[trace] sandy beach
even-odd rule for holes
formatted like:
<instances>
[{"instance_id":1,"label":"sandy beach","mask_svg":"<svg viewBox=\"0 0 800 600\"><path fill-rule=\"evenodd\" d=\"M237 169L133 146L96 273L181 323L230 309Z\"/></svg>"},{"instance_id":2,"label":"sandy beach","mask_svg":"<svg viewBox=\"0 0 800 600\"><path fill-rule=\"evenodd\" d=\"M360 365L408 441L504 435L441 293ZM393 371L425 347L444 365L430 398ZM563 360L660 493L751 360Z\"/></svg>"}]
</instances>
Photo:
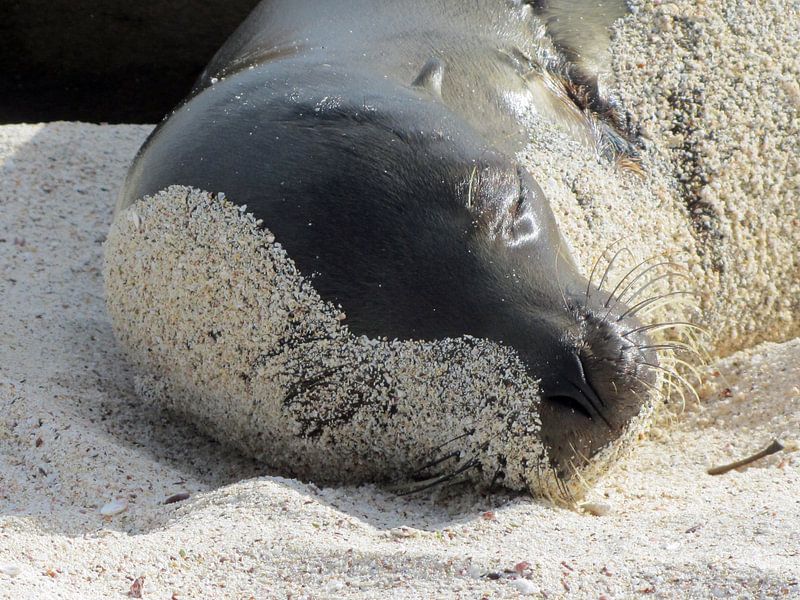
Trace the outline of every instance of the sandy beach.
<instances>
[{"instance_id":1,"label":"sandy beach","mask_svg":"<svg viewBox=\"0 0 800 600\"><path fill-rule=\"evenodd\" d=\"M562 509L524 495L481 494L463 488L401 498L377 486L324 487L285 478L141 402L134 393L133 375L113 336L103 297L102 254L116 198L130 161L153 126L56 123L0 126L0 563L0 598L245 598L800 598L800 259L800 99L796 2L749 7L722 1L695 3L640 3L619 27L612 84L645 133L644 178L617 172L566 142L556 150L536 141L527 155L583 268L588 269L609 242L625 234L633 253L620 261L620 272L654 251L680 251L695 257L686 264L700 293L699 312L668 306L662 315L693 317L712 331L704 349L711 359L695 386L701 399L663 412L652 432L589 493L590 511ZM725 475L710 476L706 469L749 456L778 439L786 449Z\"/></svg>"}]
</instances>

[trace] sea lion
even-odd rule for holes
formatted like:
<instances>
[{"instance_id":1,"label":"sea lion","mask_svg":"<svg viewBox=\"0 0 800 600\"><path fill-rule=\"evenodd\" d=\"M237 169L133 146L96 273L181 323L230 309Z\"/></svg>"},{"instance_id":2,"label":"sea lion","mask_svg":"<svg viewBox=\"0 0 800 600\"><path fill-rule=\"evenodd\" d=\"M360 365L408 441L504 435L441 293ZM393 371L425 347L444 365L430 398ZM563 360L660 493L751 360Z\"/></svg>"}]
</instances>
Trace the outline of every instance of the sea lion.
<instances>
[{"instance_id":1,"label":"sea lion","mask_svg":"<svg viewBox=\"0 0 800 600\"><path fill-rule=\"evenodd\" d=\"M543 192L514 156L530 135L529 115L548 114L589 147L610 155L633 153L630 137L613 105L600 96L596 79L555 50L529 3L497 0L422 2L264 0L216 55L186 100L159 125L138 154L127 177L107 245L105 270L109 309L119 340L140 369L142 393L279 468L319 481L418 480L441 482L458 476L540 494L568 496L578 493L646 424L659 378L658 358L632 308L585 279L572 261Z\"/></svg>"}]
</instances>

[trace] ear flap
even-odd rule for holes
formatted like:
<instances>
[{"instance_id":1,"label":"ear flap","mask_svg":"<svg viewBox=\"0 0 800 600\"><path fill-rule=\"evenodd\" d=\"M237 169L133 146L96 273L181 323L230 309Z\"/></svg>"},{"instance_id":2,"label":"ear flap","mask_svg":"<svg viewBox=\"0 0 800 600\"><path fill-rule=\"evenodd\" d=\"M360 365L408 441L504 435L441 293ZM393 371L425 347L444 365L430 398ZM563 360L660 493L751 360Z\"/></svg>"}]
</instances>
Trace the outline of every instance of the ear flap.
<instances>
[{"instance_id":1,"label":"ear flap","mask_svg":"<svg viewBox=\"0 0 800 600\"><path fill-rule=\"evenodd\" d=\"M610 28L614 21L630 13L625 0L533 0L529 2L545 23L547 31L555 44L568 60L587 72L597 75L609 70L610 64L609 49L611 37Z\"/></svg>"},{"instance_id":2,"label":"ear flap","mask_svg":"<svg viewBox=\"0 0 800 600\"><path fill-rule=\"evenodd\" d=\"M432 57L425 63L420 72L412 83L414 87L423 88L438 98L442 98L442 85L444 70L444 64L437 58Z\"/></svg>"}]
</instances>

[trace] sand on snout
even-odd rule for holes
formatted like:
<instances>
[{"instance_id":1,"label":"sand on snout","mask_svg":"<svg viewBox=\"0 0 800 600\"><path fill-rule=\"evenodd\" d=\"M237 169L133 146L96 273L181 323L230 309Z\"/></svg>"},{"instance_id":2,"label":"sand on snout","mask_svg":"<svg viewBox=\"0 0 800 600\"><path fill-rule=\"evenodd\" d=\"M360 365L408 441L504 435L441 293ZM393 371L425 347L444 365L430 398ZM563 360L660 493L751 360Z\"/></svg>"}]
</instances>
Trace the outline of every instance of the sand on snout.
<instances>
[{"instance_id":1,"label":"sand on snout","mask_svg":"<svg viewBox=\"0 0 800 600\"><path fill-rule=\"evenodd\" d=\"M636 4L636 14L621 24L615 44L615 88L647 133L646 178L614 173L564 139L558 155L532 147L529 157L582 267L588 269L607 244L624 234L634 256L621 256L620 274L651 251L682 250L700 258L689 266L701 296L702 319L715 335L708 345L712 360L697 388L703 401L666 420L600 481L588 499L602 516L558 509L531 498L444 491L421 497L399 497L375 487L326 487L284 478L139 401L133 391L133 376L113 337L102 294L102 248L126 167L152 127L60 123L0 126L0 598L115 598L140 585L143 598L489 598L800 597L800 462L796 451L800 428L800 343L797 318L800 179L798 173L798 119L796 3L686 2ZM777 438L788 448L739 471L711 477L706 470L755 453Z\"/></svg>"}]
</instances>

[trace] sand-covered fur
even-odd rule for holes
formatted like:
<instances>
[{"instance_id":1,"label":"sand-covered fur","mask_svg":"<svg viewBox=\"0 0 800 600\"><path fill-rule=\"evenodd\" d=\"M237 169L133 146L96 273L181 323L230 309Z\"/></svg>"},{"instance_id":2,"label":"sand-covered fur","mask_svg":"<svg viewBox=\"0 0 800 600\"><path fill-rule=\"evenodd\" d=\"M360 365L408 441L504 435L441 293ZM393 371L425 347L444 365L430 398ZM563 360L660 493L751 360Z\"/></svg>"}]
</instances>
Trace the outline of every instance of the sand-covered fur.
<instances>
[{"instance_id":1,"label":"sand-covered fur","mask_svg":"<svg viewBox=\"0 0 800 600\"><path fill-rule=\"evenodd\" d=\"M619 98L643 136L642 174L610 169L574 144L558 142L558 135L541 135L526 154L527 163L544 190L586 273L603 250L616 241L609 258L625 245L632 251L619 254L612 282L648 256L675 261L689 268L689 280L656 283L654 294L685 288L696 293L701 312L673 304L652 314L656 320L685 318L707 327L706 350L712 355L724 355L764 340L787 340L800 334L800 63L797 56L799 7L792 2L758 5L723 1L706 3L634 2L633 13L617 23L612 51L614 67L607 84Z\"/></svg>"}]
</instances>

